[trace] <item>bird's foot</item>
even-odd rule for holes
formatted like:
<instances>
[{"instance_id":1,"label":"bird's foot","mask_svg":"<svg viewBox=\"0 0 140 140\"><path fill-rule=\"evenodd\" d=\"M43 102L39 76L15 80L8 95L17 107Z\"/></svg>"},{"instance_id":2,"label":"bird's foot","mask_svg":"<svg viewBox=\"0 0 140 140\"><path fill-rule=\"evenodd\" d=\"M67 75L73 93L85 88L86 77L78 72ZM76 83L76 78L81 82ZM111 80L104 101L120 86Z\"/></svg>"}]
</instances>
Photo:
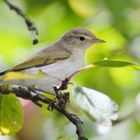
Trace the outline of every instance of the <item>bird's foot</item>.
<instances>
[{"instance_id":1,"label":"bird's foot","mask_svg":"<svg viewBox=\"0 0 140 140\"><path fill-rule=\"evenodd\" d=\"M61 85L56 89L59 90L64 90L68 88L69 80L69 78L65 78L62 82Z\"/></svg>"}]
</instances>

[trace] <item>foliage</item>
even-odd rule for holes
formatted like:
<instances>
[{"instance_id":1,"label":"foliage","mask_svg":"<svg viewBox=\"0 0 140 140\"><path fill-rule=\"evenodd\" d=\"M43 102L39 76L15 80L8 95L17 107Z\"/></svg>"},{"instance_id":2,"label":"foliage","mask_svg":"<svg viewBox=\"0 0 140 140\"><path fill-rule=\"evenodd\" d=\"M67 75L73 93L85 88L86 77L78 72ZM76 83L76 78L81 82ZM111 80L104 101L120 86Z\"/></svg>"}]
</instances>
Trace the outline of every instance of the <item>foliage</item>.
<instances>
[{"instance_id":1,"label":"foliage","mask_svg":"<svg viewBox=\"0 0 140 140\"><path fill-rule=\"evenodd\" d=\"M23 120L23 110L21 105L20 102L15 95L9 94L11 95L5 95L7 96L0 95L0 135L10 135L14 134L20 130L22 126Z\"/></svg>"},{"instance_id":2,"label":"foliage","mask_svg":"<svg viewBox=\"0 0 140 140\"><path fill-rule=\"evenodd\" d=\"M88 49L85 56L84 64L95 64L99 66L82 72L80 72L73 80L76 84L82 86L97 90L107 95L117 103L120 107L120 117L133 111L136 107L136 102L140 89L140 75L139 71L140 57L139 55L140 51L140 38L139 34L140 22L139 16L140 6L139 0L83 0L33 0L21 1L15 0L13 3L20 6L33 21L36 24L39 31L39 38L40 44L33 47L30 35L23 21L23 19L16 15L13 11L9 10L3 1L0 2L0 15L1 19L0 26L0 69L1 71L18 63L47 44L55 40L66 31L74 27L82 26L92 31L100 38L106 41L106 43L95 45ZM47 126L46 130L51 130L56 134L48 135L52 132L47 131L46 135L52 139L57 137L61 138L66 137L63 135L69 134L69 139L73 138L70 127L64 127L65 123L64 118L57 114L46 112L46 121L42 122ZM135 120L129 121L124 124L118 125L117 128L113 128L104 138L99 137L100 140L110 139L114 140L117 136L122 134L123 139L139 139L139 118L135 118ZM100 134L96 130L95 126L92 121L84 115L74 103L70 109L80 115L85 123L88 137L94 138L96 136Z\"/></svg>"}]
</instances>

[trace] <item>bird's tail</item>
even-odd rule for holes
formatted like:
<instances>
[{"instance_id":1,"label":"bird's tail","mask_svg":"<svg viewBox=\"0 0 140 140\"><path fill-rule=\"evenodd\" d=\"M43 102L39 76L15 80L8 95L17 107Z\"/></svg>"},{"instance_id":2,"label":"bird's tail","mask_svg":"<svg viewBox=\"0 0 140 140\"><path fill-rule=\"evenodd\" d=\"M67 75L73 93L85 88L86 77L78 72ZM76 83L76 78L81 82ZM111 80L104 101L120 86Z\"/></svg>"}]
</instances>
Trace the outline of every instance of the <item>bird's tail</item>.
<instances>
[{"instance_id":1,"label":"bird's tail","mask_svg":"<svg viewBox=\"0 0 140 140\"><path fill-rule=\"evenodd\" d=\"M0 86L1 84L2 82L3 84L3 77L8 71L7 69L6 71L0 72Z\"/></svg>"},{"instance_id":2,"label":"bird's tail","mask_svg":"<svg viewBox=\"0 0 140 140\"><path fill-rule=\"evenodd\" d=\"M7 69L6 71L0 72L0 77L7 73L8 71Z\"/></svg>"}]
</instances>

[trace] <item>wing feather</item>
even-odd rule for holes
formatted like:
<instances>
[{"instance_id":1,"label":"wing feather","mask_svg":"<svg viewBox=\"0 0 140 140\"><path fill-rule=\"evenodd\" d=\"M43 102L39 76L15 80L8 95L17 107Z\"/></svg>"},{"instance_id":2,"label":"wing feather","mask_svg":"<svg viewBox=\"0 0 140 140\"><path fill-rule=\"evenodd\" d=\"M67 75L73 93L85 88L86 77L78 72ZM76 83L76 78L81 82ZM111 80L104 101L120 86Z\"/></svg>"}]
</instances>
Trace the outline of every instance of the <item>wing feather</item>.
<instances>
[{"instance_id":1,"label":"wing feather","mask_svg":"<svg viewBox=\"0 0 140 140\"><path fill-rule=\"evenodd\" d=\"M53 47L49 47L42 50L33 56L29 59L24 62L13 67L13 68L0 73L0 75L2 75L10 71L10 72L13 71L19 71L34 67L39 67L51 64L56 62L62 60L69 58L71 54L71 52L60 46L51 46Z\"/></svg>"}]
</instances>

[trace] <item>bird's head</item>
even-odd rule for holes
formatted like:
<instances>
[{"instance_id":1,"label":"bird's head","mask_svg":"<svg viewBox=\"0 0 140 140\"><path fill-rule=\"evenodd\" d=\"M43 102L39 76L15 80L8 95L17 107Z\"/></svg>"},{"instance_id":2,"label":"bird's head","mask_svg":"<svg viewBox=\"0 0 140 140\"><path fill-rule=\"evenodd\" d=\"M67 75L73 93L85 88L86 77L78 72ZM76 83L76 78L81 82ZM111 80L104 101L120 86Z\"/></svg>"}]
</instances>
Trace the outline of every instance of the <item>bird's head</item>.
<instances>
[{"instance_id":1,"label":"bird's head","mask_svg":"<svg viewBox=\"0 0 140 140\"><path fill-rule=\"evenodd\" d=\"M82 28L75 28L65 33L62 37L63 41L68 44L68 46L76 48L87 48L91 46L92 44L97 43L102 43L106 41L97 38L93 33L86 29Z\"/></svg>"}]
</instances>

